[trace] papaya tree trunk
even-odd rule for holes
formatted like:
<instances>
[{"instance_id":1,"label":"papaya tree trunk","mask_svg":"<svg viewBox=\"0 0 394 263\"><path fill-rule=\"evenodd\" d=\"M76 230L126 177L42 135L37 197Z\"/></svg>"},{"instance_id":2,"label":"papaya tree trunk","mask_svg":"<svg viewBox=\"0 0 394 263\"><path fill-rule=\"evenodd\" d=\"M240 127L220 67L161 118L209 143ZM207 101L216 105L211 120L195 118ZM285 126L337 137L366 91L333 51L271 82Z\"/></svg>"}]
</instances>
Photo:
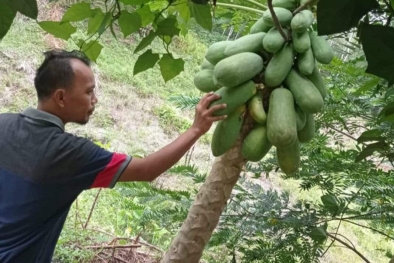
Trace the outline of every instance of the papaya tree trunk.
<instances>
[{"instance_id":1,"label":"papaya tree trunk","mask_svg":"<svg viewBox=\"0 0 394 263\"><path fill-rule=\"evenodd\" d=\"M198 263L202 255L204 249L219 221L219 219L229 199L233 188L237 182L245 162L241 152L242 142L249 130L251 121L249 117L246 118L240 135L235 145L223 155L216 158L209 175L199 191L189 211L188 215L181 228L161 262L164 263Z\"/></svg>"}]
</instances>

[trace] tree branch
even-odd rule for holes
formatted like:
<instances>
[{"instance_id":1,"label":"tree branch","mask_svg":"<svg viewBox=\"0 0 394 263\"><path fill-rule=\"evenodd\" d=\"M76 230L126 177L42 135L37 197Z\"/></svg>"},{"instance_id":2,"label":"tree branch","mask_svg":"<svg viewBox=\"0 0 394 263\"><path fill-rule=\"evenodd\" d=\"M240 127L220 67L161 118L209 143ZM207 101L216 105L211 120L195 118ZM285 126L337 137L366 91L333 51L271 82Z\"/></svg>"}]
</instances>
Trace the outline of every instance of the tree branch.
<instances>
[{"instance_id":1,"label":"tree branch","mask_svg":"<svg viewBox=\"0 0 394 263\"><path fill-rule=\"evenodd\" d=\"M357 138L354 137L335 128L331 126L328 126L328 128L329 128L339 133L340 133L345 136L354 140L357 141Z\"/></svg>"},{"instance_id":2,"label":"tree branch","mask_svg":"<svg viewBox=\"0 0 394 263\"><path fill-rule=\"evenodd\" d=\"M276 27L282 36L285 40L286 41L288 41L288 37L287 36L283 30L279 21L274 11L272 3L272 0L268 0L267 4L274 22L275 27Z\"/></svg>"},{"instance_id":3,"label":"tree branch","mask_svg":"<svg viewBox=\"0 0 394 263\"><path fill-rule=\"evenodd\" d=\"M354 252L367 263L372 263L369 260L358 251L354 248L352 247L348 244L340 239L329 233L327 233L328 236L342 244Z\"/></svg>"},{"instance_id":4,"label":"tree branch","mask_svg":"<svg viewBox=\"0 0 394 263\"><path fill-rule=\"evenodd\" d=\"M342 220L351 224L353 224L359 226L363 228L365 228L378 233L384 236L393 240L394 240L394 237L392 237L379 230L366 226L353 222L349 220Z\"/></svg>"},{"instance_id":5,"label":"tree branch","mask_svg":"<svg viewBox=\"0 0 394 263\"><path fill-rule=\"evenodd\" d=\"M304 4L300 6L293 12L293 16L301 11L305 9L310 5L315 4L313 3L317 1L315 0L310 0Z\"/></svg>"}]
</instances>

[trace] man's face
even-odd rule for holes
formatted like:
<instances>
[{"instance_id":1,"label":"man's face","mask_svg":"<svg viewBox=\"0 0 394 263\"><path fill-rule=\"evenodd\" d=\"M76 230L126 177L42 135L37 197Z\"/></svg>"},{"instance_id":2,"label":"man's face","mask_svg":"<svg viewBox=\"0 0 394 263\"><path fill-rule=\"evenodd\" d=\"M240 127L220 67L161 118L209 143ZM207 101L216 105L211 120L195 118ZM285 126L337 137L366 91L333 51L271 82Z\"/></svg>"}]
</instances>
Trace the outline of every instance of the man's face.
<instances>
[{"instance_id":1,"label":"man's face","mask_svg":"<svg viewBox=\"0 0 394 263\"><path fill-rule=\"evenodd\" d=\"M80 124L86 124L89 120L90 116L94 112L95 105L98 101L95 95L94 88L95 90L95 82L94 75L91 69L86 65L82 62L76 59L74 59L70 62L74 72L74 81L73 86L65 91L64 100L65 109L64 107L67 122L72 122Z\"/></svg>"}]
</instances>

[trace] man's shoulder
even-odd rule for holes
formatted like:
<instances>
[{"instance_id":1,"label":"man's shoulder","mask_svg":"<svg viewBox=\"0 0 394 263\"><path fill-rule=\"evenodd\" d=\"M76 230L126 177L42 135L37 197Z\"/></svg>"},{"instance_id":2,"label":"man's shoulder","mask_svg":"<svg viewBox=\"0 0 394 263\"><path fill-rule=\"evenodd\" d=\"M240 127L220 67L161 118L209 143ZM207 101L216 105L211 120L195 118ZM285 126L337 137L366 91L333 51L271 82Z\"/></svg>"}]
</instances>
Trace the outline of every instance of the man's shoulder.
<instances>
[{"instance_id":1,"label":"man's shoulder","mask_svg":"<svg viewBox=\"0 0 394 263\"><path fill-rule=\"evenodd\" d=\"M16 120L22 116L18 113L0 113L0 121Z\"/></svg>"}]
</instances>

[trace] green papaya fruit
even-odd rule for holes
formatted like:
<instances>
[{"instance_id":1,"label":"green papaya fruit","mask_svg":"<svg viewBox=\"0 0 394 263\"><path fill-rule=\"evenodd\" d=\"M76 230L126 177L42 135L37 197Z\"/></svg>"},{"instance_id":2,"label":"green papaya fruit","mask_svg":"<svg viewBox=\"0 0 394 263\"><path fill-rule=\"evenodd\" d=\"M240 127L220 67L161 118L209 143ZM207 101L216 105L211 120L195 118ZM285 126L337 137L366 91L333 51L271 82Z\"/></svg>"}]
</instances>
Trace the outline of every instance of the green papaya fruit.
<instances>
[{"instance_id":1,"label":"green papaya fruit","mask_svg":"<svg viewBox=\"0 0 394 263\"><path fill-rule=\"evenodd\" d=\"M226 108L218 110L213 113L214 116L218 116L227 115L246 103L256 93L256 89L254 81L248 81L235 87L229 88L225 86L214 92L222 97L221 98L210 103L209 108L215 105L222 104L227 104Z\"/></svg>"},{"instance_id":2,"label":"green papaya fruit","mask_svg":"<svg viewBox=\"0 0 394 263\"><path fill-rule=\"evenodd\" d=\"M317 35L314 31L310 33L311 45L312 49L315 59L319 62L323 64L328 64L333 60L334 56L333 50L332 49L328 42L322 37Z\"/></svg>"},{"instance_id":3,"label":"green papaya fruit","mask_svg":"<svg viewBox=\"0 0 394 263\"><path fill-rule=\"evenodd\" d=\"M294 103L294 99L292 93L287 89L281 87L273 90L270 96L269 103L269 107L267 121L267 134L269 142L277 147L286 147L292 144L296 141L297 137L296 116Z\"/></svg>"},{"instance_id":4,"label":"green papaya fruit","mask_svg":"<svg viewBox=\"0 0 394 263\"><path fill-rule=\"evenodd\" d=\"M268 141L267 134L267 126L260 124L256 124L245 138L242 144L242 154L248 161L257 162L261 160L269 151L273 145Z\"/></svg>"},{"instance_id":5,"label":"green papaya fruit","mask_svg":"<svg viewBox=\"0 0 394 263\"><path fill-rule=\"evenodd\" d=\"M229 114L226 119L219 121L214 131L212 138L211 144L211 148L212 154L216 157L222 155L230 149L236 142L241 130L243 122L243 114L245 109L244 105L238 107L235 111Z\"/></svg>"},{"instance_id":6,"label":"green papaya fruit","mask_svg":"<svg viewBox=\"0 0 394 263\"><path fill-rule=\"evenodd\" d=\"M310 49L311 45L310 37L308 32L306 31L302 33L297 33L294 31L292 31L292 41L294 50L298 53L305 53L306 51Z\"/></svg>"},{"instance_id":7,"label":"green papaya fruit","mask_svg":"<svg viewBox=\"0 0 394 263\"><path fill-rule=\"evenodd\" d=\"M248 52L244 52L229 57L222 60L215 66L214 71L214 76L218 83L226 87L234 87L246 81L250 80L255 76L262 71L264 65L262 57L254 53Z\"/></svg>"},{"instance_id":8,"label":"green papaya fruit","mask_svg":"<svg viewBox=\"0 0 394 263\"><path fill-rule=\"evenodd\" d=\"M264 124L266 123L267 117L266 113L263 106L262 96L260 92L258 92L249 100L248 107L249 113L251 116L257 123Z\"/></svg>"},{"instance_id":9,"label":"green papaya fruit","mask_svg":"<svg viewBox=\"0 0 394 263\"><path fill-rule=\"evenodd\" d=\"M313 55L312 49L310 48L309 50L304 53L299 54L297 59L297 63L299 71L303 74L306 75L311 75L315 67L315 59Z\"/></svg>"},{"instance_id":10,"label":"green papaya fruit","mask_svg":"<svg viewBox=\"0 0 394 263\"><path fill-rule=\"evenodd\" d=\"M299 73L293 68L289 73L285 80L285 83L292 93L297 104L301 109L301 110L307 114L311 114L319 112L323 107L323 99L319 91L308 78Z\"/></svg>"},{"instance_id":11,"label":"green papaya fruit","mask_svg":"<svg viewBox=\"0 0 394 263\"><path fill-rule=\"evenodd\" d=\"M296 14L291 21L291 28L294 32L301 33L306 32L311 25L312 25L314 20L314 16L312 12L309 10L305 9Z\"/></svg>"},{"instance_id":12,"label":"green papaya fruit","mask_svg":"<svg viewBox=\"0 0 394 263\"><path fill-rule=\"evenodd\" d=\"M274 54L272 58L268 64L265 71L265 84L269 87L275 87L279 85L284 81L286 77L293 65L294 59L294 54L293 49L291 44L286 44L283 48Z\"/></svg>"},{"instance_id":13,"label":"green papaya fruit","mask_svg":"<svg viewBox=\"0 0 394 263\"><path fill-rule=\"evenodd\" d=\"M279 7L287 9L291 11L293 11L297 6L297 1L295 0L273 0L272 3L273 7Z\"/></svg>"},{"instance_id":14,"label":"green papaya fruit","mask_svg":"<svg viewBox=\"0 0 394 263\"><path fill-rule=\"evenodd\" d=\"M198 89L203 92L207 93L211 91L215 91L219 89L221 86L220 84L216 84L214 83L213 74L213 70L211 69L205 69L196 73L194 77L194 83L197 88Z\"/></svg>"},{"instance_id":15,"label":"green papaya fruit","mask_svg":"<svg viewBox=\"0 0 394 263\"><path fill-rule=\"evenodd\" d=\"M314 69L311 75L308 75L307 77L315 86L319 91L324 99L327 97L327 90L325 82L322 77L319 70L319 69L315 62L315 64Z\"/></svg>"},{"instance_id":16,"label":"green papaya fruit","mask_svg":"<svg viewBox=\"0 0 394 263\"><path fill-rule=\"evenodd\" d=\"M209 61L204 58L202 63L200 67L201 70L208 69L214 70L212 69L214 69L214 65L209 62Z\"/></svg>"},{"instance_id":17,"label":"green papaya fruit","mask_svg":"<svg viewBox=\"0 0 394 263\"><path fill-rule=\"evenodd\" d=\"M306 123L303 129L299 130L298 133L298 139L300 143L305 143L309 142L314 138L315 132L315 124L314 115L312 114L307 114L306 117Z\"/></svg>"},{"instance_id":18,"label":"green papaya fruit","mask_svg":"<svg viewBox=\"0 0 394 263\"><path fill-rule=\"evenodd\" d=\"M293 17L292 12L287 9L279 7L274 7L273 9L277 17L280 24L284 27L289 26ZM273 18L269 9L268 8L265 12L264 10L263 17L264 21L269 25L273 26L274 24Z\"/></svg>"},{"instance_id":19,"label":"green papaya fruit","mask_svg":"<svg viewBox=\"0 0 394 263\"><path fill-rule=\"evenodd\" d=\"M303 129L306 123L306 114L301 110L297 104L295 104L296 117L297 131Z\"/></svg>"},{"instance_id":20,"label":"green papaya fruit","mask_svg":"<svg viewBox=\"0 0 394 263\"><path fill-rule=\"evenodd\" d=\"M277 155L278 164L281 170L286 174L291 174L297 171L300 165L300 146L298 140L296 140L293 144L287 147L281 148L277 147L276 149Z\"/></svg>"},{"instance_id":21,"label":"green papaya fruit","mask_svg":"<svg viewBox=\"0 0 394 263\"><path fill-rule=\"evenodd\" d=\"M260 33L252 34L241 37L234 41L228 45L223 54L227 57L233 56L233 55L245 52L250 52L257 53L263 49L262 41L266 33L262 32Z\"/></svg>"},{"instance_id":22,"label":"green papaya fruit","mask_svg":"<svg viewBox=\"0 0 394 263\"><path fill-rule=\"evenodd\" d=\"M265 33L269 31L272 27L272 26L267 24L264 20L262 16L261 18L256 21L252 26L249 33L252 34L260 33L261 32L265 32Z\"/></svg>"},{"instance_id":23,"label":"green papaya fruit","mask_svg":"<svg viewBox=\"0 0 394 263\"><path fill-rule=\"evenodd\" d=\"M232 41L219 41L209 46L209 47L205 55L205 59L208 60L211 64L215 65L220 61L225 58L224 51L227 47Z\"/></svg>"},{"instance_id":24,"label":"green papaya fruit","mask_svg":"<svg viewBox=\"0 0 394 263\"><path fill-rule=\"evenodd\" d=\"M275 27L274 27L270 29L266 35L263 40L263 46L265 50L272 53L276 53L278 51L283 47L286 41L280 33ZM283 30L286 35L288 36L289 32L288 29L284 28Z\"/></svg>"}]
</instances>

